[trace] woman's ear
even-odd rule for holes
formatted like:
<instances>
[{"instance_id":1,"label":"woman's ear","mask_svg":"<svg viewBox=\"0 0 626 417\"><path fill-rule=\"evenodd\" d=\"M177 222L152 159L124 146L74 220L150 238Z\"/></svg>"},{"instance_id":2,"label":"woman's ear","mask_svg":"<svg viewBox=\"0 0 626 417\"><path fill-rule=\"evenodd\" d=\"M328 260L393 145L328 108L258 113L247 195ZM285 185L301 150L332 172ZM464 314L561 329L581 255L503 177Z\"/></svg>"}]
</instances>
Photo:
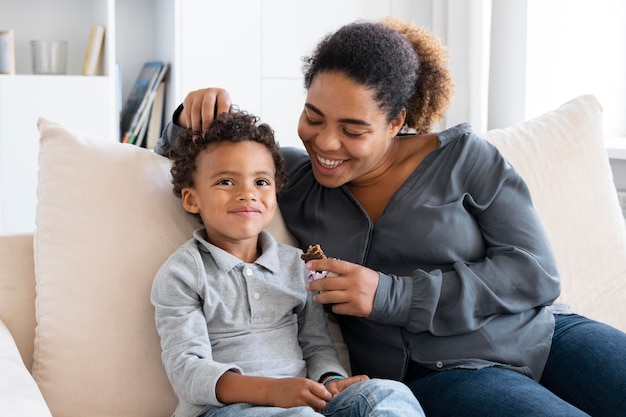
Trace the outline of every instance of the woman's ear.
<instances>
[{"instance_id":1,"label":"woman's ear","mask_svg":"<svg viewBox=\"0 0 626 417\"><path fill-rule=\"evenodd\" d=\"M186 187L181 190L181 200L183 208L190 213L194 214L198 214L200 212L200 208L197 202L197 196L195 192L192 188Z\"/></svg>"},{"instance_id":2,"label":"woman's ear","mask_svg":"<svg viewBox=\"0 0 626 417\"><path fill-rule=\"evenodd\" d=\"M406 109L404 108L391 120L389 125L390 131L393 137L397 136L404 124L406 119Z\"/></svg>"}]
</instances>

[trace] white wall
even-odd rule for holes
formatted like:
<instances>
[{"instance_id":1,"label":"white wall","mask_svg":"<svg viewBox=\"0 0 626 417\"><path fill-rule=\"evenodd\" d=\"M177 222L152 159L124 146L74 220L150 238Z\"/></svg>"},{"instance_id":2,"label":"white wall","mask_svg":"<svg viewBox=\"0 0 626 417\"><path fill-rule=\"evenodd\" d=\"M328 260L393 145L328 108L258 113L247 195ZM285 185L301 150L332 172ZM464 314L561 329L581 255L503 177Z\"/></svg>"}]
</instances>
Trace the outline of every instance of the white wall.
<instances>
[{"instance_id":1,"label":"white wall","mask_svg":"<svg viewBox=\"0 0 626 417\"><path fill-rule=\"evenodd\" d=\"M297 133L297 124L305 96L301 69L303 56L310 53L321 37L344 24L357 19L379 19L389 15L413 20L419 24L429 24L432 17L432 0L317 0L314 5L300 0L269 0L255 1L243 0L224 2L200 0L181 0L180 70L175 81L181 86L180 91L182 95L195 89L213 86L227 88L237 106L258 115L275 129L277 138L282 146L301 146ZM182 101L183 96L174 98Z\"/></svg>"}]
</instances>

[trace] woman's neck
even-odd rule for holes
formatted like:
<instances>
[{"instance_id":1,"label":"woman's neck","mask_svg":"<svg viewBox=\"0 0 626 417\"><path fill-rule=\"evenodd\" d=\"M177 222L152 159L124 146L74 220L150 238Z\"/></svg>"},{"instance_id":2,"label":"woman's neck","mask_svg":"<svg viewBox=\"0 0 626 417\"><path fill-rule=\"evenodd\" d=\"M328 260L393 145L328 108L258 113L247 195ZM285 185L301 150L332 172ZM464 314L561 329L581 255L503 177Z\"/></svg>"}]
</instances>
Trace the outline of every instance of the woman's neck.
<instances>
[{"instance_id":1,"label":"woman's neck","mask_svg":"<svg viewBox=\"0 0 626 417\"><path fill-rule=\"evenodd\" d=\"M397 141L395 147L391 150L389 158L378 168L378 172L362 181L357 180L347 184L348 188L354 197L361 205L368 214L373 224L380 217L393 196L420 164L428 154L438 147L439 143L436 134L426 134L428 135L397 137L393 140Z\"/></svg>"}]
</instances>

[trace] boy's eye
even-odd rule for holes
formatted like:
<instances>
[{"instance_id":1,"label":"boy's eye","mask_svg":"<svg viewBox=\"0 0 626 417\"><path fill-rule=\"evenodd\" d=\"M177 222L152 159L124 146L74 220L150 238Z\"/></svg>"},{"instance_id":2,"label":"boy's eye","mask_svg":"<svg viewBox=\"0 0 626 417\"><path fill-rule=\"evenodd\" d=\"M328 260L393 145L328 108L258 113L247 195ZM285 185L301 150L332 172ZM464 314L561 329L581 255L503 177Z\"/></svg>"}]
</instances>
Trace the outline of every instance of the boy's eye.
<instances>
[{"instance_id":1,"label":"boy's eye","mask_svg":"<svg viewBox=\"0 0 626 417\"><path fill-rule=\"evenodd\" d=\"M231 185L234 183L229 179L222 179L217 182L217 185Z\"/></svg>"},{"instance_id":2,"label":"boy's eye","mask_svg":"<svg viewBox=\"0 0 626 417\"><path fill-rule=\"evenodd\" d=\"M270 182L266 179L259 179L254 183L258 186L266 186L270 185Z\"/></svg>"}]
</instances>

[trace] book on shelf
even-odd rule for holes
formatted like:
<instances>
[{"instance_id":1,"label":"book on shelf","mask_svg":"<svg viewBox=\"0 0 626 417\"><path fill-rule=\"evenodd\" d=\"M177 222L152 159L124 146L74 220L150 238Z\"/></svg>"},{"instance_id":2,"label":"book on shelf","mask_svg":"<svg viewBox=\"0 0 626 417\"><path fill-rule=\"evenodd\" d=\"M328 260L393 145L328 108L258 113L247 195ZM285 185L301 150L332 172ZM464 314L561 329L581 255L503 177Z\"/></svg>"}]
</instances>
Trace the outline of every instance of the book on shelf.
<instances>
[{"instance_id":1,"label":"book on shelf","mask_svg":"<svg viewBox=\"0 0 626 417\"><path fill-rule=\"evenodd\" d=\"M86 53L84 61L82 75L97 75L103 49L105 32L105 26L100 24L92 25Z\"/></svg>"},{"instance_id":2,"label":"book on shelf","mask_svg":"<svg viewBox=\"0 0 626 417\"><path fill-rule=\"evenodd\" d=\"M121 142L126 143L134 144L141 133L146 131L150 113L156 94L158 87L163 80L168 68L168 64L161 61L153 61L145 63L123 107L120 122Z\"/></svg>"},{"instance_id":3,"label":"book on shelf","mask_svg":"<svg viewBox=\"0 0 626 417\"><path fill-rule=\"evenodd\" d=\"M162 81L157 88L154 100L152 104L145 140L145 147L148 149L154 149L163 129L165 93L165 82Z\"/></svg>"},{"instance_id":4,"label":"book on shelf","mask_svg":"<svg viewBox=\"0 0 626 417\"><path fill-rule=\"evenodd\" d=\"M150 109L144 114L145 122L141 123L141 127L134 141L134 145L153 150L160 135L163 123L163 118L165 91L165 82L161 81L157 87Z\"/></svg>"},{"instance_id":5,"label":"book on shelf","mask_svg":"<svg viewBox=\"0 0 626 417\"><path fill-rule=\"evenodd\" d=\"M136 146L145 147L144 142L145 144L144 138L145 140L148 125L149 111L147 111L144 116L146 119L140 123L139 131L134 135L131 138L132 141L127 142Z\"/></svg>"}]
</instances>

